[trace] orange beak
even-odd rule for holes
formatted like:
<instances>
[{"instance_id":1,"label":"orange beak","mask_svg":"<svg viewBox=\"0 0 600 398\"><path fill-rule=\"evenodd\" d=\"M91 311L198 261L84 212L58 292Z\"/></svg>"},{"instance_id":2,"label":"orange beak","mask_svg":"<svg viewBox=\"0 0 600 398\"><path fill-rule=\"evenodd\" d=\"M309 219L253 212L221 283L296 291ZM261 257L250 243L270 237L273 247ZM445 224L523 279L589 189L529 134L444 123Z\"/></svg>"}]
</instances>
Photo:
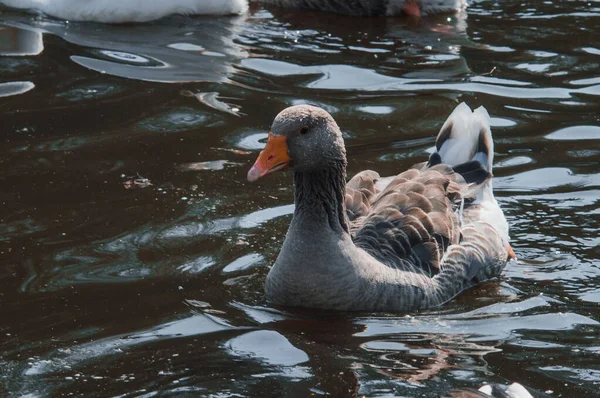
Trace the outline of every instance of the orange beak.
<instances>
[{"instance_id":1,"label":"orange beak","mask_svg":"<svg viewBox=\"0 0 600 398\"><path fill-rule=\"evenodd\" d=\"M270 133L269 134L265 149L260 153L256 161L248 173L247 176L248 181L253 182L264 176L285 168L290 164L291 159L288 153L288 149L285 136L276 136Z\"/></svg>"}]
</instances>

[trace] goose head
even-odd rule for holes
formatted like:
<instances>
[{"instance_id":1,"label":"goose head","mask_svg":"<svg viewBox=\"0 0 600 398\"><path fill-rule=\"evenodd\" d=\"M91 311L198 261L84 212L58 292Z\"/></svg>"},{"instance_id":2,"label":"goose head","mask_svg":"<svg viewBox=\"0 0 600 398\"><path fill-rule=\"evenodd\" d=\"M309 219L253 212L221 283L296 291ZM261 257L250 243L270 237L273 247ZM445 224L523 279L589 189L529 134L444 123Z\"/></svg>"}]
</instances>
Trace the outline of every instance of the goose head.
<instances>
[{"instance_id":1,"label":"goose head","mask_svg":"<svg viewBox=\"0 0 600 398\"><path fill-rule=\"evenodd\" d=\"M345 150L341 131L330 114L321 108L308 105L300 105L287 108L280 112L273 121L265 148L260 154L252 167L249 171L247 177L251 182L276 171L291 167L297 172L308 172L326 169L346 160Z\"/></svg>"}]
</instances>

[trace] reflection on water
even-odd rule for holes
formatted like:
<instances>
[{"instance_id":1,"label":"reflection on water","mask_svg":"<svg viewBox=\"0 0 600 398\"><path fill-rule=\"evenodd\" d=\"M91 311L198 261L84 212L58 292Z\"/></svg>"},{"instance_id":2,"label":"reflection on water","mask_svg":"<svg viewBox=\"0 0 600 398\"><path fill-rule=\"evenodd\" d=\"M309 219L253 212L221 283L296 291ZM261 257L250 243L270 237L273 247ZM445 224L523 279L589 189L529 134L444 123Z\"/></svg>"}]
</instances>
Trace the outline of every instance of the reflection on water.
<instances>
[{"instance_id":1,"label":"reflection on water","mask_svg":"<svg viewBox=\"0 0 600 398\"><path fill-rule=\"evenodd\" d=\"M3 130L0 176L0 388L11 396L153 396L158 394L192 396L448 396L451 389L517 381L541 396L587 397L599 395L600 243L598 232L600 191L599 46L595 37L600 14L595 2L474 2L466 13L415 20L396 18L359 19L314 12L255 9L245 16L227 18L175 17L143 25L109 25L67 22L9 12L0 15L0 108ZM270 307L263 299L264 279L277 254L294 209L290 173L282 173L253 186L244 182L247 169L265 143L270 122L283 107L303 103L319 104L333 114L343 130L348 150L350 175L369 167L386 176L427 158L440 125L459 100L490 110L496 145L496 193L512 227L512 242L520 261L505 268L503 280L472 289L441 309L415 314L344 314ZM124 183L135 177L152 182L125 190Z\"/></svg>"},{"instance_id":2,"label":"reflection on water","mask_svg":"<svg viewBox=\"0 0 600 398\"><path fill-rule=\"evenodd\" d=\"M0 33L5 36L12 34L13 48L0 49L0 55L35 55L40 53L43 48L42 37L56 36L74 45L78 49L68 56L72 62L94 71L126 78L158 82L188 82L209 81L219 82L227 79L233 63L247 56L247 51L233 44L233 39L242 27L246 16L237 17L201 18L194 19L175 17L151 24L131 25L110 25L91 23L36 19L10 18L4 22L8 24Z\"/></svg>"},{"instance_id":3,"label":"reflection on water","mask_svg":"<svg viewBox=\"0 0 600 398\"><path fill-rule=\"evenodd\" d=\"M39 55L44 49L41 32L34 30L29 30L8 26L0 26L0 56L28 56Z\"/></svg>"},{"instance_id":4,"label":"reflection on water","mask_svg":"<svg viewBox=\"0 0 600 398\"><path fill-rule=\"evenodd\" d=\"M17 82L0 83L0 97L3 97L15 95L22 94L34 88L36 86L32 82L24 81L15 81Z\"/></svg>"}]
</instances>

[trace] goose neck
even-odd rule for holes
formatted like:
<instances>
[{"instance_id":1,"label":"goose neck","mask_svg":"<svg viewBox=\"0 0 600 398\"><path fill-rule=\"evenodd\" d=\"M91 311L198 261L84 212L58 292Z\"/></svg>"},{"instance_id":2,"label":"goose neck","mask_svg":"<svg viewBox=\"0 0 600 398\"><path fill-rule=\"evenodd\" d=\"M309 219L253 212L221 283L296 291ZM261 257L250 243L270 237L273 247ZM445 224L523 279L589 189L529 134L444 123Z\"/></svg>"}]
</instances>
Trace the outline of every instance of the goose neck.
<instances>
[{"instance_id":1,"label":"goose neck","mask_svg":"<svg viewBox=\"0 0 600 398\"><path fill-rule=\"evenodd\" d=\"M295 194L295 206L294 221L320 227L327 227L335 232L342 233L349 231L345 205L345 193L346 161L339 160L325 168L312 171L298 171L294 172Z\"/></svg>"}]
</instances>

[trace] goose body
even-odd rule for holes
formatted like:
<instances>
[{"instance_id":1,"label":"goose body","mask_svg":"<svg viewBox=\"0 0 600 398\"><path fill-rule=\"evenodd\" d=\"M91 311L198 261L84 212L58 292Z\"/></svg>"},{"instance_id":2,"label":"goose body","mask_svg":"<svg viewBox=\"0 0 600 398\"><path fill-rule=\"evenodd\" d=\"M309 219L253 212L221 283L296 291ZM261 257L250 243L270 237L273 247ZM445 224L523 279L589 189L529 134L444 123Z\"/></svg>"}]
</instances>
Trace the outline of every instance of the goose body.
<instances>
[{"instance_id":1,"label":"goose body","mask_svg":"<svg viewBox=\"0 0 600 398\"><path fill-rule=\"evenodd\" d=\"M15 8L36 10L45 14L62 19L76 21L91 21L109 23L146 22L162 18L171 15L221 15L240 14L246 12L248 8L247 0L0 0L0 4Z\"/></svg>"},{"instance_id":2,"label":"goose body","mask_svg":"<svg viewBox=\"0 0 600 398\"><path fill-rule=\"evenodd\" d=\"M248 180L252 181L290 165L294 168L295 211L281 251L266 280L266 298L274 304L325 309L377 311L409 311L438 306L450 300L462 291L482 281L498 276L508 260L515 256L508 242L508 225L492 193L491 168L493 160L493 143L487 113L483 107L473 111L464 103L456 108L442 127L436 141L436 150L427 161L393 177L383 178L371 170L360 172L346 184L346 156L341 132L332 117L322 109L305 105L295 106L282 111L274 120L266 147L248 173Z\"/></svg>"},{"instance_id":3,"label":"goose body","mask_svg":"<svg viewBox=\"0 0 600 398\"><path fill-rule=\"evenodd\" d=\"M245 13L248 9L249 1L283 8L302 9L308 9L360 16L391 16L404 14L415 15L454 12L458 11L466 7L465 0L356 0L352 1L344 0L124 0L0 0L0 5L23 9L31 9L55 17L67 20L80 21L92 21L108 23L145 22L162 18L171 15L228 15Z\"/></svg>"},{"instance_id":4,"label":"goose body","mask_svg":"<svg viewBox=\"0 0 600 398\"><path fill-rule=\"evenodd\" d=\"M396 16L403 15L418 16L431 14L456 12L466 8L466 0L355 0L351 1L347 0L259 0L256 2L261 2L265 4L285 8L309 9L313 10L324 11L341 14L359 16Z\"/></svg>"}]
</instances>

